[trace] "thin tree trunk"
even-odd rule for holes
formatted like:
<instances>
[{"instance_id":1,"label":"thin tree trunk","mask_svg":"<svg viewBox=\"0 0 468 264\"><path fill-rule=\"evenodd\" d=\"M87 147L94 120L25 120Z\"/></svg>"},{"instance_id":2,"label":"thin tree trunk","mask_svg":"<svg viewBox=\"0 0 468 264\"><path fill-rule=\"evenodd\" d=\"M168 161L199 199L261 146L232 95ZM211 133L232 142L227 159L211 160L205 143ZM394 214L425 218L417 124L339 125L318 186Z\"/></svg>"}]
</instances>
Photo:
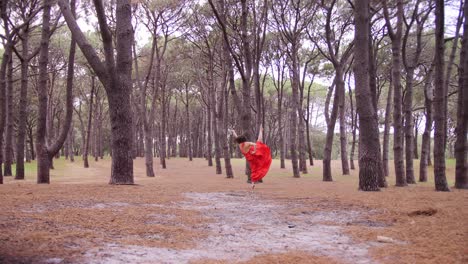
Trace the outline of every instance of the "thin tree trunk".
<instances>
[{"instance_id":1,"label":"thin tree trunk","mask_svg":"<svg viewBox=\"0 0 468 264\"><path fill-rule=\"evenodd\" d=\"M339 110L340 118L339 116L340 126L340 140L341 154L342 174L345 175L349 175L349 165L348 161L347 142L347 133L346 129L345 110L346 112L345 105L345 85L343 80L343 76L338 77L337 75L337 78L341 78L337 81L337 86L341 86L338 90L340 91L339 106Z\"/></svg>"},{"instance_id":2,"label":"thin tree trunk","mask_svg":"<svg viewBox=\"0 0 468 264\"><path fill-rule=\"evenodd\" d=\"M26 135L27 109L27 100L28 96L27 93L28 87L29 51L28 53L29 45L29 32L27 27L23 30L22 39L21 80L20 96L20 100L18 106L18 114L19 112L18 125L17 141L16 150L16 174L15 179L20 180L24 179L24 164L25 142Z\"/></svg>"},{"instance_id":3,"label":"thin tree trunk","mask_svg":"<svg viewBox=\"0 0 468 264\"><path fill-rule=\"evenodd\" d=\"M382 160L383 170L384 176L389 176L389 168L388 163L389 157L388 159L389 153L389 142L390 134L389 134L391 123L392 109L391 104L392 106L392 99L393 89L392 80L390 77L390 83L388 87L388 92L386 106L385 116L385 120L383 140L383 147Z\"/></svg>"},{"instance_id":4,"label":"thin tree trunk","mask_svg":"<svg viewBox=\"0 0 468 264\"><path fill-rule=\"evenodd\" d=\"M208 166L213 166L212 153L213 146L212 129L212 112L211 107L210 105L207 109L206 115L207 119L206 118L207 145L207 149L206 153L208 161Z\"/></svg>"},{"instance_id":5,"label":"thin tree trunk","mask_svg":"<svg viewBox=\"0 0 468 264\"><path fill-rule=\"evenodd\" d=\"M450 191L446 179L445 152L445 145L446 131L445 122L446 116L445 107L445 103L447 92L444 88L444 78L443 74L444 66L444 61L443 57L444 53L444 0L436 0L435 36L436 40L435 49L435 87L434 108L435 112L434 117L435 125L434 148L434 165L435 187L436 191Z\"/></svg>"},{"instance_id":6,"label":"thin tree trunk","mask_svg":"<svg viewBox=\"0 0 468 264\"><path fill-rule=\"evenodd\" d=\"M50 183L50 170L52 159L61 148L66 139L71 124L73 111L73 81L75 50L75 38L72 36L70 47L68 62L66 90L66 114L65 121L58 136L55 141L48 146L46 142L47 120L47 108L48 100L47 87L48 75L47 70L50 33L50 13L52 2L51 0L45 0L43 7L43 17L41 41L40 47L39 68L39 77L38 96L39 100L38 113L38 118L36 138L36 145L38 157L37 172L37 183ZM75 1L71 1L72 8L71 15L74 16L74 11Z\"/></svg>"},{"instance_id":7,"label":"thin tree trunk","mask_svg":"<svg viewBox=\"0 0 468 264\"><path fill-rule=\"evenodd\" d=\"M212 121L213 135L215 151L216 174L222 174L221 157L221 152L220 137L218 129L220 128L218 123L221 117L221 112L217 111L217 104L219 104L216 99L217 89L215 85L215 79L214 81L213 70L215 70L211 67L210 76L211 84L211 91L210 97L212 112Z\"/></svg>"},{"instance_id":8,"label":"thin tree trunk","mask_svg":"<svg viewBox=\"0 0 468 264\"><path fill-rule=\"evenodd\" d=\"M94 125L93 126L93 156L96 163L98 160L98 115L99 109L98 111L99 104L98 91L96 91L96 95L95 112L93 120Z\"/></svg>"},{"instance_id":9,"label":"thin tree trunk","mask_svg":"<svg viewBox=\"0 0 468 264\"><path fill-rule=\"evenodd\" d=\"M31 154L31 159L34 160L35 160L36 156L35 155L34 140L33 129L34 128L30 127L28 132L29 136L28 134L29 142L30 146L29 147Z\"/></svg>"},{"instance_id":10,"label":"thin tree trunk","mask_svg":"<svg viewBox=\"0 0 468 264\"><path fill-rule=\"evenodd\" d=\"M433 118L432 108L433 106L432 102L433 98L433 89L432 85L434 68L435 68L435 61L433 61L429 70L426 74L426 78L424 87L425 105L425 129L423 133L421 147L420 171L419 180L421 182L427 182L427 166L430 165L430 149L431 139L430 135L432 130Z\"/></svg>"},{"instance_id":11,"label":"thin tree trunk","mask_svg":"<svg viewBox=\"0 0 468 264\"><path fill-rule=\"evenodd\" d=\"M324 111L325 120L327 125L327 127L330 121L329 107L332 95L335 88L336 82L336 75L332 83L332 84L328 89L326 98L325 102Z\"/></svg>"},{"instance_id":12,"label":"thin tree trunk","mask_svg":"<svg viewBox=\"0 0 468 264\"><path fill-rule=\"evenodd\" d=\"M292 43L291 53L292 65L293 70L292 73L292 99L290 114L290 144L291 160L293 172L293 177L298 178L300 177L299 169L298 165L297 140L297 133L298 125L297 118L299 97L298 92L300 84L299 83L298 60L298 43ZM300 149L302 146L299 146ZM298 150L301 151L301 149Z\"/></svg>"},{"instance_id":13,"label":"thin tree trunk","mask_svg":"<svg viewBox=\"0 0 468 264\"><path fill-rule=\"evenodd\" d=\"M404 123L405 146L406 170L406 182L409 184L415 184L414 169L413 164L414 142L413 128L414 124L413 122L412 107L414 70L415 68L409 67L406 74L406 89L404 107L404 117L405 125Z\"/></svg>"},{"instance_id":14,"label":"thin tree trunk","mask_svg":"<svg viewBox=\"0 0 468 264\"><path fill-rule=\"evenodd\" d=\"M313 111L313 106L311 110L310 107L310 91L313 83L313 79L312 81L308 87L307 101L306 114L307 115L306 120L306 130L307 146L307 150L309 158L309 165L312 166L314 165L313 154L311 141L310 130L310 112Z\"/></svg>"},{"instance_id":15,"label":"thin tree trunk","mask_svg":"<svg viewBox=\"0 0 468 264\"><path fill-rule=\"evenodd\" d=\"M10 59L8 64L7 75L7 87L6 91L7 105L6 126L5 145L5 153L4 176L12 176L12 171L11 166L13 162L13 154L14 156L13 149L13 125L14 127L13 118L13 59Z\"/></svg>"},{"instance_id":16,"label":"thin tree trunk","mask_svg":"<svg viewBox=\"0 0 468 264\"><path fill-rule=\"evenodd\" d=\"M303 100L304 86L300 84L299 72L300 72L299 68L298 68L294 70L298 71L297 72L296 77L299 84L298 86L299 90L299 100L297 104L297 113L299 121L298 124L298 133L299 163L299 167L300 171L304 174L308 174L306 158L307 149L305 137L305 123L303 109ZM299 65L296 66L299 67Z\"/></svg>"},{"instance_id":17,"label":"thin tree trunk","mask_svg":"<svg viewBox=\"0 0 468 264\"><path fill-rule=\"evenodd\" d=\"M7 21L8 15L7 17L6 9L8 1L4 1L0 4L0 8L1 12L0 15L4 23L4 32L6 36L6 43L4 46L4 52L2 58L0 69L0 184L3 184L3 172L1 168L2 166L4 156L3 155L3 138L5 127L6 116L7 112L6 99L6 77L7 67L11 58L11 43L10 34Z\"/></svg>"},{"instance_id":18,"label":"thin tree trunk","mask_svg":"<svg viewBox=\"0 0 468 264\"><path fill-rule=\"evenodd\" d=\"M325 143L323 163L323 181L333 181L331 170L331 156L333 141L335 125L338 112L340 93L341 93L339 85L336 85L335 93L334 98L332 109L329 121L327 127L326 141ZM341 68L337 68L336 73L335 80L337 80L339 74L341 74Z\"/></svg>"},{"instance_id":19,"label":"thin tree trunk","mask_svg":"<svg viewBox=\"0 0 468 264\"><path fill-rule=\"evenodd\" d=\"M167 115L166 104L170 105L166 101L165 87L161 87L162 97L162 119L161 123L160 140L160 163L163 169L166 169L166 129Z\"/></svg>"},{"instance_id":20,"label":"thin tree trunk","mask_svg":"<svg viewBox=\"0 0 468 264\"><path fill-rule=\"evenodd\" d=\"M420 118L421 117L417 116L416 117L414 124L414 142L413 153L414 159L419 159L418 150L418 137L419 129L418 129Z\"/></svg>"},{"instance_id":21,"label":"thin tree trunk","mask_svg":"<svg viewBox=\"0 0 468 264\"><path fill-rule=\"evenodd\" d=\"M189 108L188 86L188 84L185 84L185 95L186 103L185 108L186 112L187 134L188 153L189 161L192 161L193 159L193 154L192 135L191 124Z\"/></svg>"},{"instance_id":22,"label":"thin tree trunk","mask_svg":"<svg viewBox=\"0 0 468 264\"><path fill-rule=\"evenodd\" d=\"M467 155L468 149L466 135L467 135L468 119L468 110L466 109L468 105L468 57L467 53L468 47L468 6L465 1L464 9L464 32L462 42L462 47L460 51L459 83L458 90L458 100L457 119L455 151L456 164L455 179L455 188L460 189L468 189L468 172Z\"/></svg>"},{"instance_id":23,"label":"thin tree trunk","mask_svg":"<svg viewBox=\"0 0 468 264\"><path fill-rule=\"evenodd\" d=\"M393 116L394 138L394 162L396 178L396 186L407 186L403 156L403 151L402 108L402 88L400 75L401 73L401 42L402 36L403 10L403 0L397 0L397 16L396 33L393 29L390 22L386 1L384 1L384 13L386 21L386 25L392 42L392 81L394 89L394 107Z\"/></svg>"},{"instance_id":24,"label":"thin tree trunk","mask_svg":"<svg viewBox=\"0 0 468 264\"><path fill-rule=\"evenodd\" d=\"M357 109L356 111L356 115L354 114L353 95L351 88L351 85L350 80L351 74L349 74L348 81L349 85L348 86L350 106L351 118L352 139L352 143L350 155L350 168L355 171L354 158L355 147L356 137L357 117Z\"/></svg>"},{"instance_id":25,"label":"thin tree trunk","mask_svg":"<svg viewBox=\"0 0 468 264\"><path fill-rule=\"evenodd\" d=\"M88 155L90 139L92 126L93 103L93 101L95 90L95 76L92 76L91 83L91 88L89 104L88 119L86 134L86 140L84 148L83 158L84 164L84 168L89 168Z\"/></svg>"},{"instance_id":26,"label":"thin tree trunk","mask_svg":"<svg viewBox=\"0 0 468 264\"><path fill-rule=\"evenodd\" d=\"M229 144L227 136L228 122L228 101L229 103L228 96L229 93L226 84L223 84L223 90L221 94L220 92L220 103L223 102L224 104L223 106L221 103L219 113L220 111L220 116L223 116L223 119L221 123L223 124L223 129L222 131L224 132L221 136L222 141L223 145L223 149L225 165L226 174L226 178L234 178L233 170L232 169L230 153Z\"/></svg>"}]
</instances>

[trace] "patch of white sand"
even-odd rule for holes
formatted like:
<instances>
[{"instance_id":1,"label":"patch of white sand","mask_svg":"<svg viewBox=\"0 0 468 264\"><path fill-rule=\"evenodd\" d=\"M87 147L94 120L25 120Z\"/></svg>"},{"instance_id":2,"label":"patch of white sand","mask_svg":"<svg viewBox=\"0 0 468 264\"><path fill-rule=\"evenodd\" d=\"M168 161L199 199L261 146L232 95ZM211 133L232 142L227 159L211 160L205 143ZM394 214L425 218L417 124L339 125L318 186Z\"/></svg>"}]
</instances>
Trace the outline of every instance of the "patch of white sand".
<instances>
[{"instance_id":1,"label":"patch of white sand","mask_svg":"<svg viewBox=\"0 0 468 264\"><path fill-rule=\"evenodd\" d=\"M86 263L186 263L201 259L222 260L230 262L245 261L257 255L283 253L289 251L297 250L309 252L314 255L328 256L344 263L376 263L368 254L369 244L357 243L344 233L339 224L357 219L361 213L356 211L330 211L304 212L298 215L287 214L287 208L301 208L300 204L281 205L269 200L260 199L256 194L247 193L186 193L188 200L175 206L179 208L199 211L210 220L203 228L210 233L207 239L198 242L196 248L180 250L174 249L123 245L119 244L108 244L103 247L90 250L85 255Z\"/></svg>"}]
</instances>

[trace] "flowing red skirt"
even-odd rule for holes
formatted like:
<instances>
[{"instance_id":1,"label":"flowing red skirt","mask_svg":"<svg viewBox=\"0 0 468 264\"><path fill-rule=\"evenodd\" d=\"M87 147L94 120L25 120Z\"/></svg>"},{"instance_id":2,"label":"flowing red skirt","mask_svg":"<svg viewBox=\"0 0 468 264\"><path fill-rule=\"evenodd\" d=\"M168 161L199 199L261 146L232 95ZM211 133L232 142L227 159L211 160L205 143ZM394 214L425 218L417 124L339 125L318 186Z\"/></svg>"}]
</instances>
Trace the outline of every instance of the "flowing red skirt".
<instances>
[{"instance_id":1,"label":"flowing red skirt","mask_svg":"<svg viewBox=\"0 0 468 264\"><path fill-rule=\"evenodd\" d=\"M265 144L261 142L257 141L256 143L257 147L255 153L252 153L255 149L252 145L247 153L243 153L250 165L251 171L251 181L256 182L262 179L267 173L270 167L272 161L270 148Z\"/></svg>"}]
</instances>

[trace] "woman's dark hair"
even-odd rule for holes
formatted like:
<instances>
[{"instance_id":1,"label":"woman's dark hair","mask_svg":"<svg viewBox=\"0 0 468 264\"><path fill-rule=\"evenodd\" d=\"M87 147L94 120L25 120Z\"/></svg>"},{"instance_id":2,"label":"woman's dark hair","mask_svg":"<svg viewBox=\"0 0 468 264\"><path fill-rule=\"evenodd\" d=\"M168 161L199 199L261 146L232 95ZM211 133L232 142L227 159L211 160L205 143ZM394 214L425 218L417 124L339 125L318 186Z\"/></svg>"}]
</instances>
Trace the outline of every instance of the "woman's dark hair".
<instances>
[{"instance_id":1,"label":"woman's dark hair","mask_svg":"<svg viewBox=\"0 0 468 264\"><path fill-rule=\"evenodd\" d=\"M241 135L237 137L233 140L238 144L239 144L243 143L247 141L247 139L245 135Z\"/></svg>"}]
</instances>

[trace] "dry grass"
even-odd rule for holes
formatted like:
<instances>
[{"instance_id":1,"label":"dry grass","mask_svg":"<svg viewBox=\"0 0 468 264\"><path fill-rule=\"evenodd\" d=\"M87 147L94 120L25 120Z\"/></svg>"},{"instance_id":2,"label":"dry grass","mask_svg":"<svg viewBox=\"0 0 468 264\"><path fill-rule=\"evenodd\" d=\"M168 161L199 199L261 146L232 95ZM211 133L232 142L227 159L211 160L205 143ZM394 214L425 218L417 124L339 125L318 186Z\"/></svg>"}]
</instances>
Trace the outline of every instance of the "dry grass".
<instances>
[{"instance_id":1,"label":"dry grass","mask_svg":"<svg viewBox=\"0 0 468 264\"><path fill-rule=\"evenodd\" d=\"M181 249L191 249L197 242L209 236L209 232L201 227L211 220L192 210L169 206L184 199L183 194L189 192L233 192L246 191L248 187L242 174L244 162L234 161L235 179L227 179L222 175L216 175L214 169L206 166L206 161L199 159L190 162L184 159L171 159L167 161L168 169L156 168L157 178L145 178L144 159L137 159L134 165L137 185L131 186L108 186L110 161L91 162L91 168L85 170L80 163L57 162L57 169L52 172L51 185L36 185L34 175L28 173L26 181L15 181L8 176L0 190L0 263L41 262L51 258L67 263L83 262L86 251L97 246L112 243ZM292 208L284 213L292 215L304 212L356 210L368 212L362 221L339 223L356 243L376 241L376 236L386 236L405 243L388 244L372 247L370 254L377 261L383 263L467 263L468 257L468 192L454 189L448 193L435 192L431 181L402 188L394 187L395 177L388 178L390 187L379 192L366 193L357 190L357 171L352 171L350 176L340 176L341 166L334 161L334 182L321 182L321 162L317 161L308 174L299 179L292 178L289 169L281 170L276 159L264 182L254 190L258 196L286 205L294 203L302 206ZM333 259L323 256L300 251L259 255L251 259L247 263L321 263L346 262L346 259ZM448 181L453 185L454 166L447 169ZM200 260L195 263L226 263L213 260Z\"/></svg>"}]
</instances>

